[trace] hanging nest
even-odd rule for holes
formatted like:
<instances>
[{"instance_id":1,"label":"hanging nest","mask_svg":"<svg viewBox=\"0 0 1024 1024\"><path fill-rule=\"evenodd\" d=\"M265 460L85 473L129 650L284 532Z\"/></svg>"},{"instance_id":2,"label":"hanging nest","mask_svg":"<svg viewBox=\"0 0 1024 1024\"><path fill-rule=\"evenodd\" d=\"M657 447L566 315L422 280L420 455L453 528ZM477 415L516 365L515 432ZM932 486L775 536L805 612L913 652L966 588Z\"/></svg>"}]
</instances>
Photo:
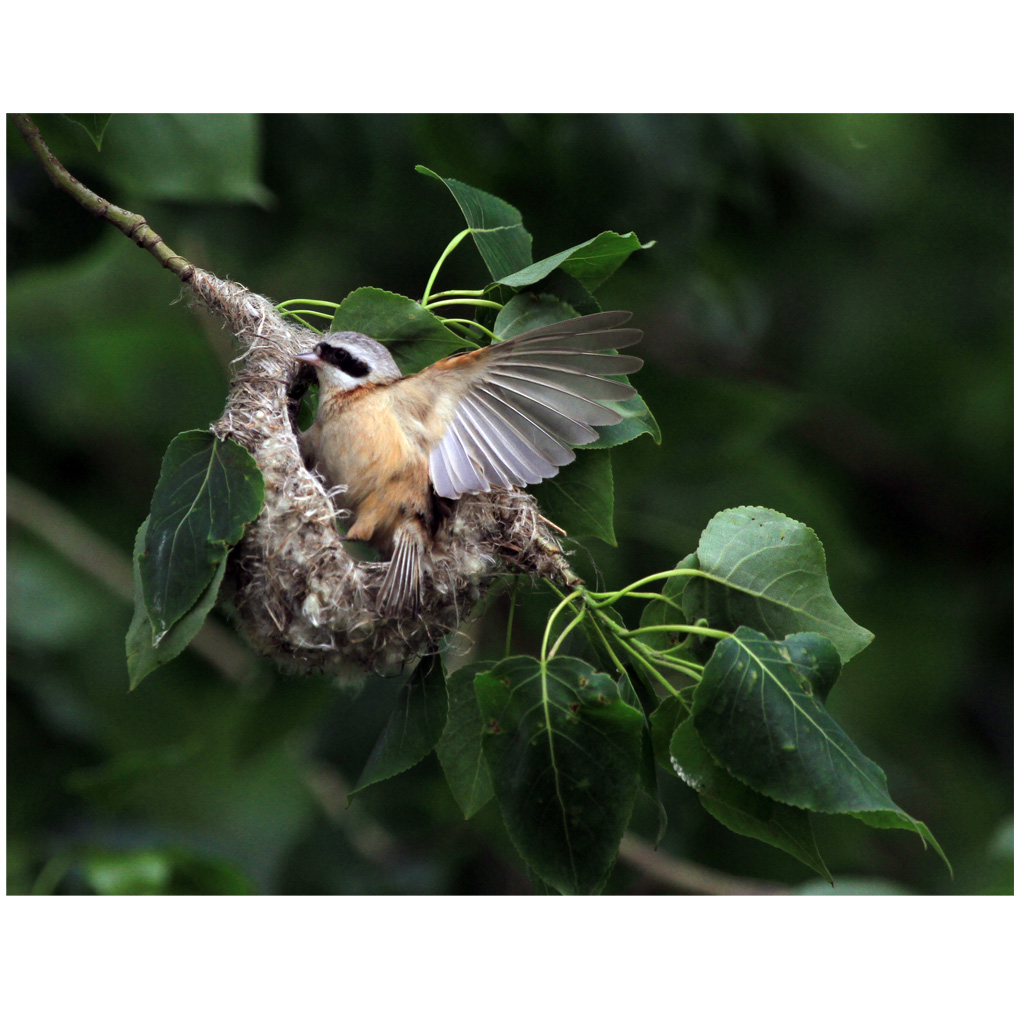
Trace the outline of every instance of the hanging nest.
<instances>
[{"instance_id":1,"label":"hanging nest","mask_svg":"<svg viewBox=\"0 0 1024 1024\"><path fill-rule=\"evenodd\" d=\"M425 581L420 613L409 619L381 618L375 603L388 563L356 561L343 546L336 525L336 511L321 480L305 467L298 450L294 411L309 382L308 371L294 356L313 347L318 336L283 319L269 300L196 268L187 282L198 302L225 320L242 345L224 413L211 428L218 438L235 440L252 454L265 479L265 506L231 554L228 571L238 623L255 650L294 670L351 674L353 668L391 675L411 660L433 650L464 622L491 582L510 572L521 572L569 587L581 582L567 562L556 539L540 515L534 497L516 489L461 497L441 530Z\"/></svg>"}]
</instances>

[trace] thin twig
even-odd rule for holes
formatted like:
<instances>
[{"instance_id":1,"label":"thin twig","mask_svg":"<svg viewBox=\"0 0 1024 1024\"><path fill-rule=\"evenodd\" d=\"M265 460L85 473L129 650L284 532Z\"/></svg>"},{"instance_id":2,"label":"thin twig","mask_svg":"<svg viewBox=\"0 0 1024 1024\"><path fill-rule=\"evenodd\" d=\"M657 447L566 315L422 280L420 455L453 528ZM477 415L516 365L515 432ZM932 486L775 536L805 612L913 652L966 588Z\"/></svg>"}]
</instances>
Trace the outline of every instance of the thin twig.
<instances>
[{"instance_id":1,"label":"thin twig","mask_svg":"<svg viewBox=\"0 0 1024 1024\"><path fill-rule=\"evenodd\" d=\"M348 839L359 853L370 862L386 868L402 857L402 846L391 833L367 813L359 803L349 805L349 796L352 786L348 779L329 763L321 762L309 767L303 774L304 782L329 820L344 830Z\"/></svg>"},{"instance_id":2,"label":"thin twig","mask_svg":"<svg viewBox=\"0 0 1024 1024\"><path fill-rule=\"evenodd\" d=\"M49 148L31 118L24 114L10 114L11 118L54 185L74 198L78 203L98 217L109 222L142 248L150 252L160 263L183 281L188 281L194 273L194 267L189 261L175 253L147 223L145 218L112 204L93 192L71 175Z\"/></svg>"},{"instance_id":3,"label":"thin twig","mask_svg":"<svg viewBox=\"0 0 1024 1024\"><path fill-rule=\"evenodd\" d=\"M627 833L620 842L619 852L620 858L648 876L680 892L707 895L785 895L789 892L784 886L730 875L672 856L652 848L649 842L632 833Z\"/></svg>"},{"instance_id":4,"label":"thin twig","mask_svg":"<svg viewBox=\"0 0 1024 1024\"><path fill-rule=\"evenodd\" d=\"M120 550L93 531L69 511L24 482L7 476L7 518L49 545L71 563L98 581L129 604L134 603L134 588L131 561ZM249 682L260 668L261 660L238 640L231 630L208 618L190 645L193 651L229 679L237 683Z\"/></svg>"},{"instance_id":5,"label":"thin twig","mask_svg":"<svg viewBox=\"0 0 1024 1024\"><path fill-rule=\"evenodd\" d=\"M543 516L538 514L538 518L550 528L565 538L567 535L566 530L562 528L555 523Z\"/></svg>"}]
</instances>

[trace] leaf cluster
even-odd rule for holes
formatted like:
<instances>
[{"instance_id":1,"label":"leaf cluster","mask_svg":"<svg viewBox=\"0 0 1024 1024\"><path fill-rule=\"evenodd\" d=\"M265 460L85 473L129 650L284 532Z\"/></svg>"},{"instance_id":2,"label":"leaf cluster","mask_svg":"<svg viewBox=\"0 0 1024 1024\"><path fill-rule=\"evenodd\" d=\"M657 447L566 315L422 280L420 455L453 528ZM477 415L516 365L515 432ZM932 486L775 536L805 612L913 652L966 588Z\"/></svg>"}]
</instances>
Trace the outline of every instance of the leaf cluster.
<instances>
[{"instance_id":1,"label":"leaf cluster","mask_svg":"<svg viewBox=\"0 0 1024 1024\"><path fill-rule=\"evenodd\" d=\"M695 790L706 810L731 830L773 845L830 879L814 838L811 813L850 815L871 826L914 830L944 858L929 830L892 801L883 771L861 752L825 709L825 700L845 665L873 639L844 612L830 591L822 546L811 529L771 509L743 507L720 512L705 528L696 551L668 570L607 593L578 588L563 596L548 620L540 656L517 655L448 672L440 655L422 661L410 675L354 789L356 794L409 768L436 751L453 795L467 818L495 799L509 836L540 887L571 894L599 893L607 882L639 792L657 805L664 826L655 767L659 764ZM448 187L468 222L434 267L421 301L374 288L359 288L339 303L301 298L280 304L284 314L330 320L330 330L360 330L389 345L404 372L413 372L447 354L599 308L592 294L641 245L635 236L608 232L537 262L519 212L500 199L419 168ZM259 510L262 497L258 473L241 454L199 431L175 439L136 548L137 612L128 638L132 685L186 644L215 600L227 552ZM556 480L537 490L542 506L574 536L590 535L613 542L610 447L660 430L640 396L621 404L623 422L609 429ZM484 289L432 290L445 258L465 237L472 237L491 279ZM586 660L558 653L576 629L585 637ZM638 627L628 628L622 609L642 601ZM475 318L441 315L454 307L469 307Z\"/></svg>"},{"instance_id":2,"label":"leaf cluster","mask_svg":"<svg viewBox=\"0 0 1024 1024\"><path fill-rule=\"evenodd\" d=\"M892 801L883 770L861 752L824 707L844 664L867 646L873 636L853 622L830 593L821 544L811 529L769 509L744 507L721 512L704 530L697 550L672 569L608 594L579 588L566 596L550 616L540 658L518 655L462 668L446 677L439 660L412 673L354 791L406 770L435 749L451 790L467 819L494 798L514 845L537 879L560 893L599 893L606 882L638 793L659 804L655 765L659 764L696 791L704 808L729 829L780 848L831 881L813 835L812 814L846 814L874 827L914 830L945 859L931 832ZM591 648L590 661L558 654L569 634L582 626ZM629 630L615 606L641 601L640 626Z\"/></svg>"}]
</instances>

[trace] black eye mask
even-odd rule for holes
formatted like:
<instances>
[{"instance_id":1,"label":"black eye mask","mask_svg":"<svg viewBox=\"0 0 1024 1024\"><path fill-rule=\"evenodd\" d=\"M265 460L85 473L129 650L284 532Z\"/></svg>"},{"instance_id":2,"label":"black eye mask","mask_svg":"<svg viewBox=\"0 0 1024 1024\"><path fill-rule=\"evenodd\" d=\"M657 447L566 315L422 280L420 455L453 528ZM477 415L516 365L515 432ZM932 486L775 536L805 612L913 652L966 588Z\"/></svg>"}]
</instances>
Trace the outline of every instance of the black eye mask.
<instances>
[{"instance_id":1,"label":"black eye mask","mask_svg":"<svg viewBox=\"0 0 1024 1024\"><path fill-rule=\"evenodd\" d=\"M367 376L370 371L369 365L343 348L321 343L316 346L316 354L324 361L338 368L354 379L359 379Z\"/></svg>"}]
</instances>

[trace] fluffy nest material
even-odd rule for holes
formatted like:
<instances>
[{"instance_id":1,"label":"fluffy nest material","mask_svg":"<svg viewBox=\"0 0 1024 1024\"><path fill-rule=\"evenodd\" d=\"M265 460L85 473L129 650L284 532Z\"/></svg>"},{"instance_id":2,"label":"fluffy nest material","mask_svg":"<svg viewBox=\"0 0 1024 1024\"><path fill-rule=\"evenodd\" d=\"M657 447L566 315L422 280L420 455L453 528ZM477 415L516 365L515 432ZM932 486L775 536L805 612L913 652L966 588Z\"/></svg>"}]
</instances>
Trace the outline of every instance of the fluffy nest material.
<instances>
[{"instance_id":1,"label":"fluffy nest material","mask_svg":"<svg viewBox=\"0 0 1024 1024\"><path fill-rule=\"evenodd\" d=\"M268 299L196 269L187 283L200 304L224 319L242 345L224 413L211 429L219 438L235 440L253 455L265 478L264 508L232 553L228 571L238 623L254 649L292 669L351 675L353 669L390 676L416 657L434 649L465 620L490 583L509 572L523 572L567 587L580 583L530 495L515 489L461 497L443 528L425 585L421 609L414 619L381 618L374 603L388 564L355 560L343 546L336 525L336 512L322 481L305 467L299 453L293 414L309 381L295 355L312 347L318 335L283 320Z\"/></svg>"}]
</instances>

